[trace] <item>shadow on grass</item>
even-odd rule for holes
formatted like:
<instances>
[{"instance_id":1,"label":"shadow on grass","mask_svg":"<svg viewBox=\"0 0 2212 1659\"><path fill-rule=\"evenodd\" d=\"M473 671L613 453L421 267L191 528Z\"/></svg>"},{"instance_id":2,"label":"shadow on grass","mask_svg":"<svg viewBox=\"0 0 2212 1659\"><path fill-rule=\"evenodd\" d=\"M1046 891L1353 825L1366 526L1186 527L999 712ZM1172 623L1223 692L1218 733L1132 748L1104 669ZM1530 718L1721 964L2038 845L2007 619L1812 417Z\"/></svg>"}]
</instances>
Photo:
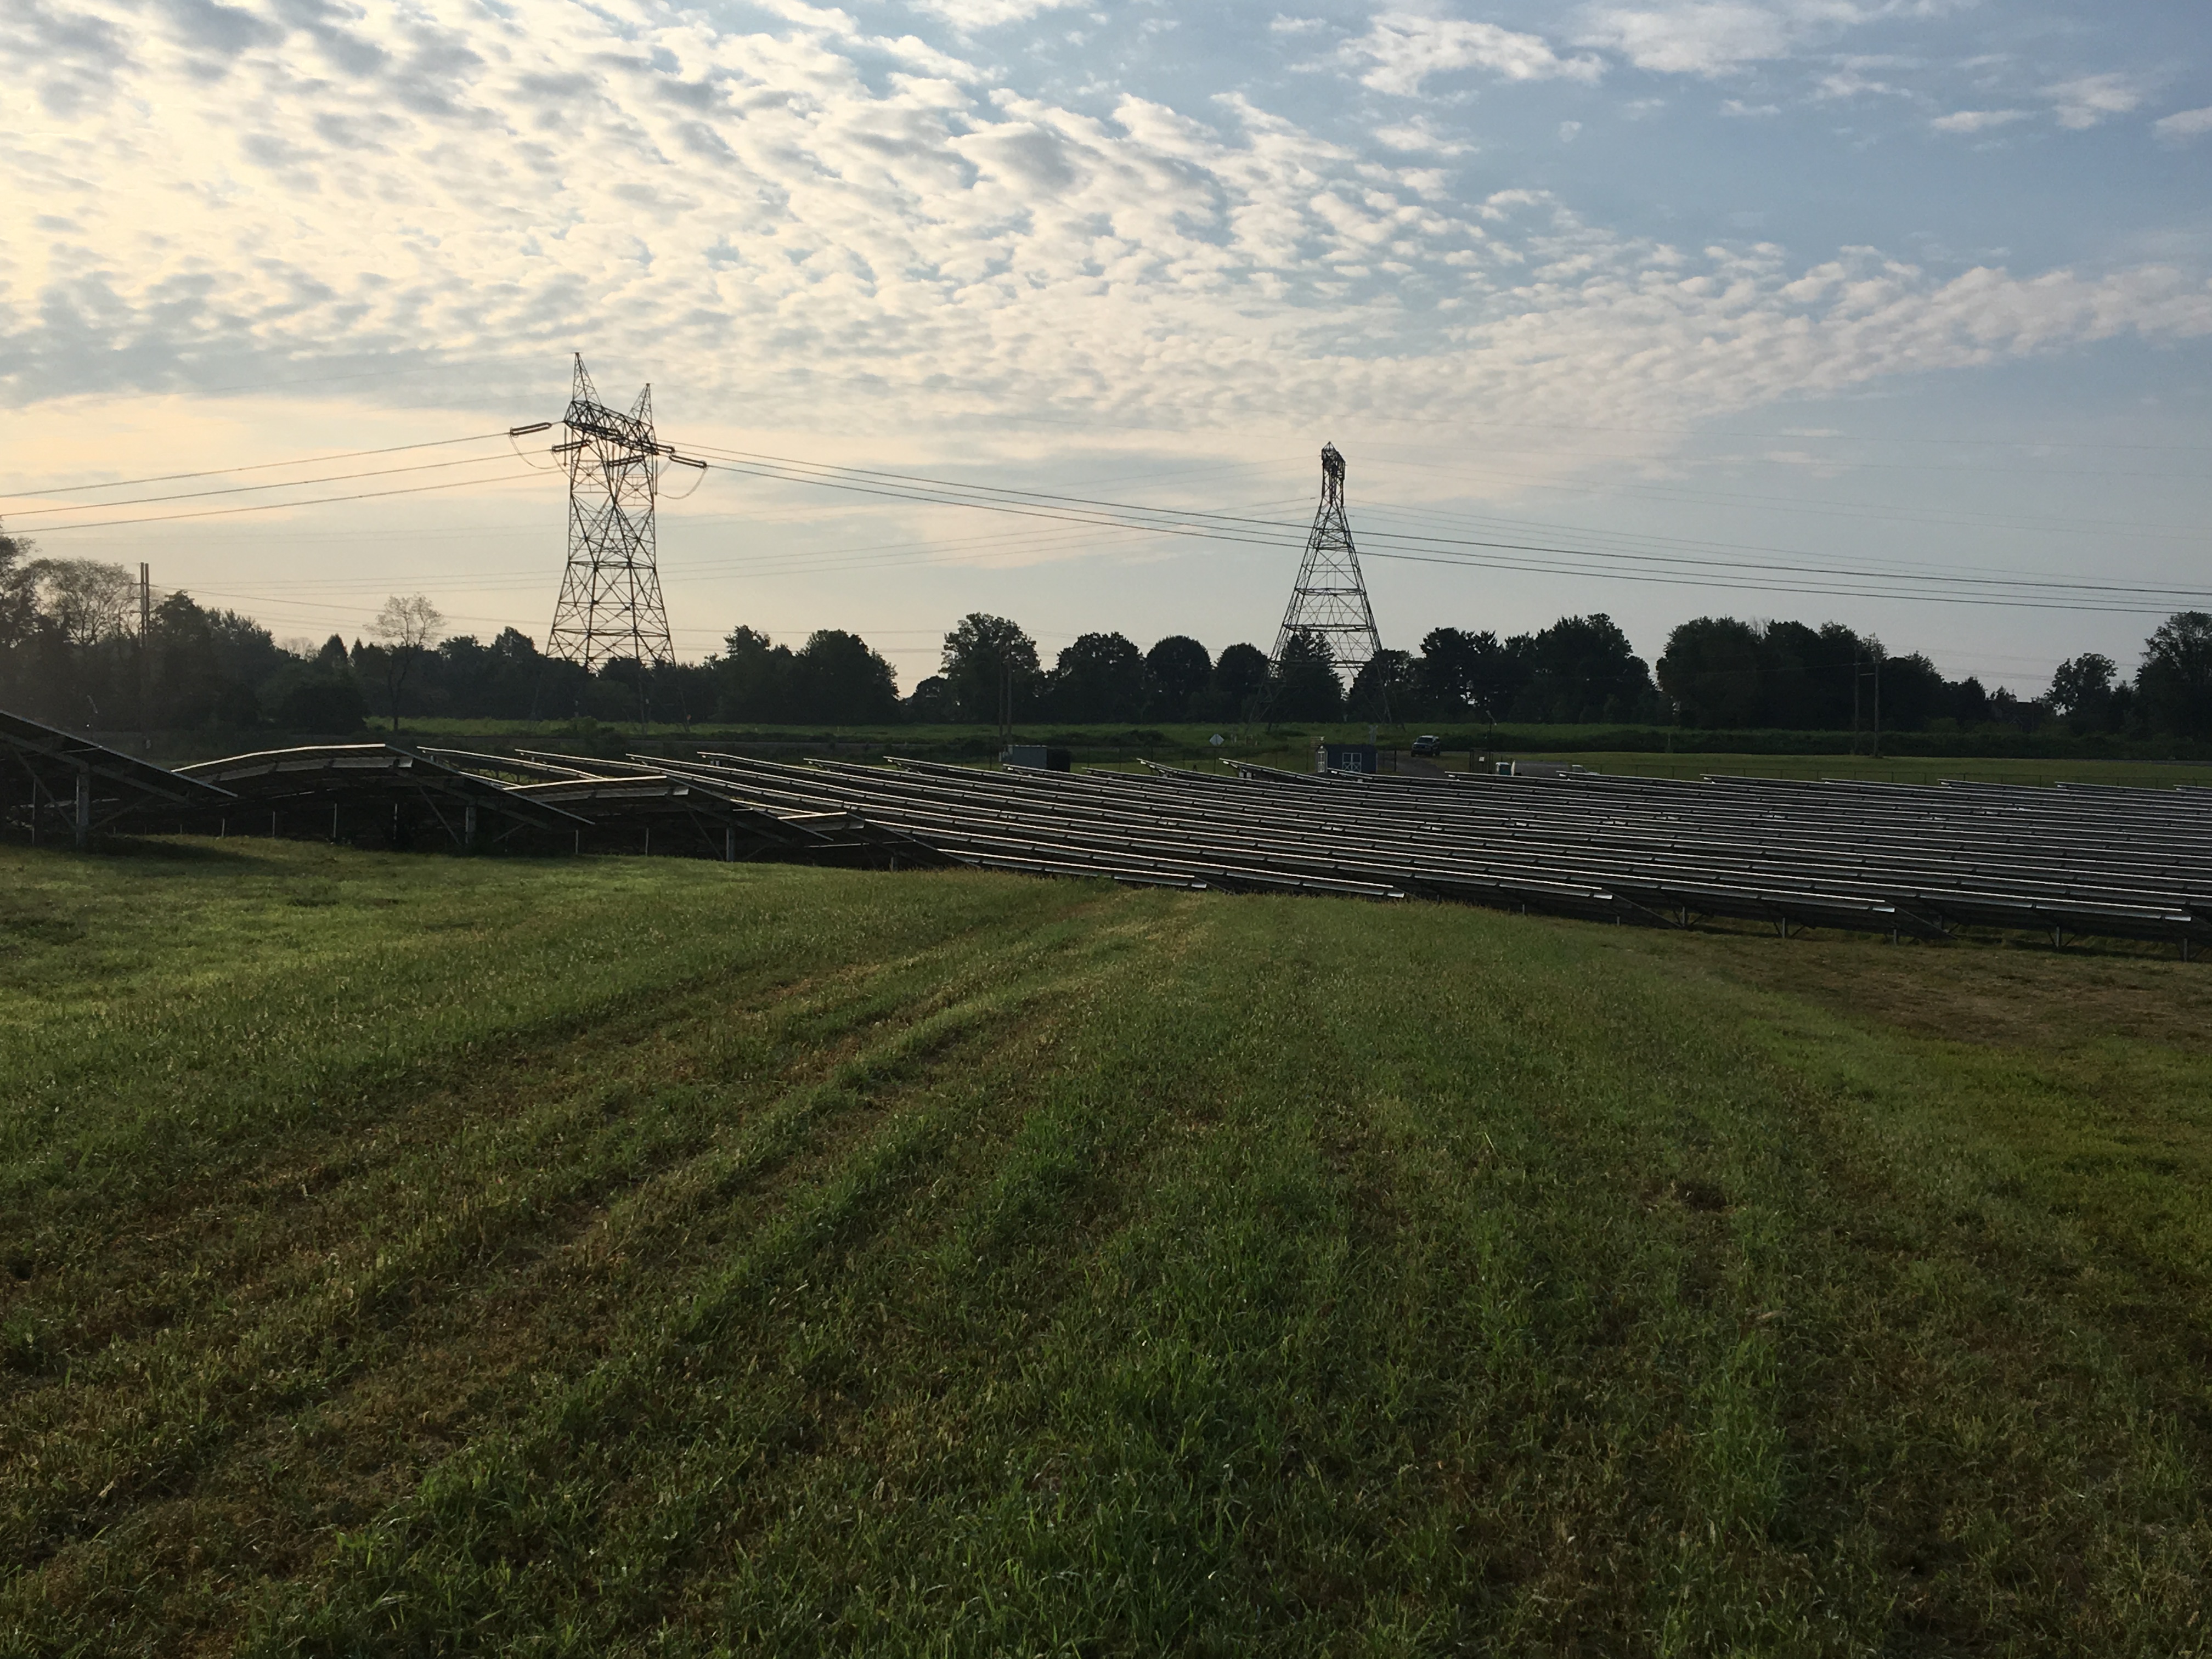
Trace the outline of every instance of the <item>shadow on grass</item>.
<instances>
[{"instance_id":1,"label":"shadow on grass","mask_svg":"<svg viewBox=\"0 0 2212 1659\"><path fill-rule=\"evenodd\" d=\"M161 836L119 835L95 836L90 851L95 856L171 863L210 865L235 867L253 862L251 854L222 844L219 840L203 836ZM38 850L69 853L74 849L47 846Z\"/></svg>"}]
</instances>

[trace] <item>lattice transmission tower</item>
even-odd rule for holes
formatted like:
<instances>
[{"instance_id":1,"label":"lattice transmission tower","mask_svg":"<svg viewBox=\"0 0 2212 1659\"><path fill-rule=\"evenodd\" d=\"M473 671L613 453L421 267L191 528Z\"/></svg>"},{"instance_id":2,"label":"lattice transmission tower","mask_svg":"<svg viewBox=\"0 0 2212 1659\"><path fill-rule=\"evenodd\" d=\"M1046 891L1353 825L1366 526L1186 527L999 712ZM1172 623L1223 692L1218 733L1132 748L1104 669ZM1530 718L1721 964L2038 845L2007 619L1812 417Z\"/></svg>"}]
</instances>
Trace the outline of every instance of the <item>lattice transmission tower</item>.
<instances>
[{"instance_id":1,"label":"lattice transmission tower","mask_svg":"<svg viewBox=\"0 0 2212 1659\"><path fill-rule=\"evenodd\" d=\"M1345 459L1331 442L1322 448L1322 490L1302 562L1270 659L1271 667L1279 672L1291 640L1301 635L1326 647L1338 672L1353 678L1382 649L1344 504Z\"/></svg>"},{"instance_id":2,"label":"lattice transmission tower","mask_svg":"<svg viewBox=\"0 0 2212 1659\"><path fill-rule=\"evenodd\" d=\"M595 671L610 659L633 659L642 672L673 660L672 645L656 567L655 509L661 466L668 461L695 466L656 439L648 383L627 415L602 404L579 353L574 366L571 400L562 421L568 436L552 452L565 458L569 483L568 560L549 637L548 653Z\"/></svg>"}]
</instances>

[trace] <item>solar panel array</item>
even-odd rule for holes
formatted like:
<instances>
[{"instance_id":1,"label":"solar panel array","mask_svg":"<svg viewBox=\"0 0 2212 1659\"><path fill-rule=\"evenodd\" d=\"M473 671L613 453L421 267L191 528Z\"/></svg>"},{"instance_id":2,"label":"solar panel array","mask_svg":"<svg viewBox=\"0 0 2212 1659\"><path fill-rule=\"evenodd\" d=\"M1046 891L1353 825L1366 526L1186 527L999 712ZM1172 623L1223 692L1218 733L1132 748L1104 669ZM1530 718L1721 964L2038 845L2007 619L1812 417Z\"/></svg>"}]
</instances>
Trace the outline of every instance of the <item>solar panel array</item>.
<instances>
[{"instance_id":1,"label":"solar panel array","mask_svg":"<svg viewBox=\"0 0 2212 1659\"><path fill-rule=\"evenodd\" d=\"M1350 777L1243 766L1217 774L1152 766L1146 773L994 770L914 761L789 764L710 752L692 762L638 755L621 762L527 750L518 757L365 744L267 751L167 771L26 720L0 716L0 747L26 777L21 819L35 831L41 811L83 835L102 823L307 834L381 844L647 852L896 868L940 863L1199 889L1443 899L1662 927L1719 918L1935 939L1978 927L2147 939L2192 947L2212 938L2212 790L1784 781L1719 776L1692 781L1589 774Z\"/></svg>"},{"instance_id":2,"label":"solar panel array","mask_svg":"<svg viewBox=\"0 0 2212 1659\"><path fill-rule=\"evenodd\" d=\"M1244 768L1236 776L1154 767L1148 774L990 771L928 763L782 764L710 753L696 764L651 760L673 774L718 777L749 799L787 810L845 809L977 866L1191 887L1451 899L1555 914L1677 927L1714 917L1929 939L1979 927L2178 942L2186 950L2212 935L2212 791L1790 781L1727 777L1686 781L1577 774L1553 777L1346 778Z\"/></svg>"}]
</instances>

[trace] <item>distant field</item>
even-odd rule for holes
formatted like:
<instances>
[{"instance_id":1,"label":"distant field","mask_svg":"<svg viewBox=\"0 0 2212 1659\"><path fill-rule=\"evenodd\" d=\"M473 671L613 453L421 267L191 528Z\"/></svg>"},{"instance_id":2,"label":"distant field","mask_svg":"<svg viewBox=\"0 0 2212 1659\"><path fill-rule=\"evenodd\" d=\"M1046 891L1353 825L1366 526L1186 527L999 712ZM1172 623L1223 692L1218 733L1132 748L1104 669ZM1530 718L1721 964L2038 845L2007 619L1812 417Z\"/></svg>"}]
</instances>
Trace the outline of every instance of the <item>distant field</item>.
<instances>
[{"instance_id":1,"label":"distant field","mask_svg":"<svg viewBox=\"0 0 2212 1659\"><path fill-rule=\"evenodd\" d=\"M665 860L466 860L238 842L159 844L98 858L0 851L0 1653L416 1654L2204 1653L2212 1594L2212 969L2153 954L1645 932L1431 906L1164 893L959 872L878 875Z\"/></svg>"}]
</instances>

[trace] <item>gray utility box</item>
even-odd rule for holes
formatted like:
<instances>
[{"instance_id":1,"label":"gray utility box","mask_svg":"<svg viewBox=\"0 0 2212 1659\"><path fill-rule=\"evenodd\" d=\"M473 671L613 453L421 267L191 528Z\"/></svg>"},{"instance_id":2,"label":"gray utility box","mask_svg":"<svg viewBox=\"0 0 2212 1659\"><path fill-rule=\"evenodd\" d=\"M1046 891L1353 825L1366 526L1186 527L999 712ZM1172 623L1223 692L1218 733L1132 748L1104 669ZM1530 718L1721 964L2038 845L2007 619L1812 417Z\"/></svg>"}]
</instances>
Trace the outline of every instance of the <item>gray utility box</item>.
<instances>
[{"instance_id":1,"label":"gray utility box","mask_svg":"<svg viewBox=\"0 0 2212 1659\"><path fill-rule=\"evenodd\" d=\"M1072 754L1069 750L1042 745L1011 745L1001 751L1000 761L1003 766L1033 769L1066 772L1072 770Z\"/></svg>"},{"instance_id":2,"label":"gray utility box","mask_svg":"<svg viewBox=\"0 0 2212 1659\"><path fill-rule=\"evenodd\" d=\"M1350 773L1373 775L1379 771L1377 746L1372 744L1334 744L1323 742L1316 744L1315 757L1316 773Z\"/></svg>"}]
</instances>

